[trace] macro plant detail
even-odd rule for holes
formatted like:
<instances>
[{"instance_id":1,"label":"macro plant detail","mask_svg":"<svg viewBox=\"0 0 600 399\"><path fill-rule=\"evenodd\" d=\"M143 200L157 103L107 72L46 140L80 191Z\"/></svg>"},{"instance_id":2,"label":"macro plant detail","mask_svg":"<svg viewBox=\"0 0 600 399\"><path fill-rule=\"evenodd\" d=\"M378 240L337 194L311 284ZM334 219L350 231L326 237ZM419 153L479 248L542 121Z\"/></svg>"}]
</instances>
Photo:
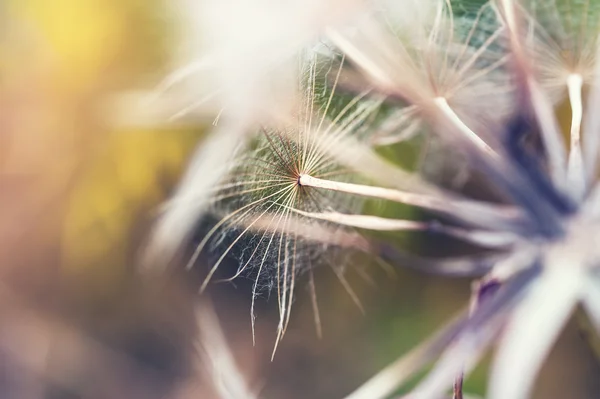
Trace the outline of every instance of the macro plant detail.
<instances>
[{"instance_id":1,"label":"macro plant detail","mask_svg":"<svg viewBox=\"0 0 600 399\"><path fill-rule=\"evenodd\" d=\"M582 306L600 333L600 186L597 181L600 146L600 71L598 39L600 32L600 4L590 0L497 0L476 6L448 0L402 1L351 2L354 11L343 17L318 14L317 22L307 23L296 55L269 53L263 42L264 57L281 56L281 62L266 63L242 78L250 81L270 75L294 81L284 92L291 100L288 113L270 106L260 109L261 118L249 118L243 101L224 101L215 131L210 137L158 223L172 223L172 213L192 215L180 237L187 241L196 214L208 214L216 221L198 243L187 267L192 268L203 253L217 253L201 291L225 259L234 255L239 266L234 277L252 277L254 296L265 290L276 292L280 316L275 347L282 338L290 319L296 289L306 275L315 308L317 328L321 330L312 269L327 262L351 295L355 296L344 277L345 265L328 261L328 257L344 257L344 253L359 252L396 267L408 267L428 273L475 278L470 309L442 331L350 395L351 399L386 398L410 377L435 360L434 367L407 397L440 399L454 384L454 398L462 397L461 380L492 345L497 344L486 398L528 398L537 374L561 330L577 306ZM438 167L460 171L492 194L476 199L460 185L442 184L423 168L441 154L429 153L416 171L380 154L383 147L392 150L409 141L436 142L455 156ZM385 234L397 231L416 231L458 239L476 249L459 257L429 257L399 247ZM369 200L396 202L423 210L424 218L417 220L392 218L364 212ZM202 158L217 142L230 150L223 159ZM193 192L199 176L213 183L199 194ZM295 63L294 74L287 67L291 58ZM254 302L250 317L254 324Z\"/></svg>"}]
</instances>

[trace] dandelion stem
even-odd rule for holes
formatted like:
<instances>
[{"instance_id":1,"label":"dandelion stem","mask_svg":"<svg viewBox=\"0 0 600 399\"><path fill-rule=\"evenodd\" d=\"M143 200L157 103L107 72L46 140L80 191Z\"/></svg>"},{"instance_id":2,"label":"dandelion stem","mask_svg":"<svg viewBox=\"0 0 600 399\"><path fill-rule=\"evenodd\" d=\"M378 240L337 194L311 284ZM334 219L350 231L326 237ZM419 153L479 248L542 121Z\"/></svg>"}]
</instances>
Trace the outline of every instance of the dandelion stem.
<instances>
[{"instance_id":1,"label":"dandelion stem","mask_svg":"<svg viewBox=\"0 0 600 399\"><path fill-rule=\"evenodd\" d=\"M441 210L448 207L435 197L419 194L411 193L394 189L357 184L334 181L316 178L306 174L301 174L298 179L298 183L302 186L306 186L342 192L364 196L382 199L409 204L431 209Z\"/></svg>"},{"instance_id":2,"label":"dandelion stem","mask_svg":"<svg viewBox=\"0 0 600 399\"><path fill-rule=\"evenodd\" d=\"M509 209L500 210L500 207L496 207L476 201L457 201L444 197L437 197L424 194L419 194L387 188L350 183L327 180L313 177L307 174L301 174L298 179L298 185L336 191L363 196L393 201L415 206L434 211L440 214L447 215L459 219L463 222L475 225L481 225L481 219L484 216L493 218L496 223L508 222L509 224L516 221L514 216L519 217Z\"/></svg>"},{"instance_id":3,"label":"dandelion stem","mask_svg":"<svg viewBox=\"0 0 600 399\"><path fill-rule=\"evenodd\" d=\"M316 288L314 278L314 273L312 267L309 267L309 288L310 292L311 304L313 309L314 319L317 337L320 339L322 338L322 329L319 309L318 304ZM310 264L310 258L309 261Z\"/></svg>"},{"instance_id":4,"label":"dandelion stem","mask_svg":"<svg viewBox=\"0 0 600 399\"><path fill-rule=\"evenodd\" d=\"M269 213L260 216L257 220L251 222L246 220L241 220L237 227L243 227L248 226L251 230L256 231L280 234L293 234L309 241L326 245L332 245L344 248L353 248L367 253L372 252L370 243L364 237L357 233L332 228L321 224L311 223L296 217L290 216L285 226L283 226L279 223L273 223L277 215Z\"/></svg>"},{"instance_id":5,"label":"dandelion stem","mask_svg":"<svg viewBox=\"0 0 600 399\"><path fill-rule=\"evenodd\" d=\"M481 246L488 247L500 247L507 246L515 242L518 238L514 235L509 233L478 230L469 230L440 224L439 222L425 222L408 220L384 218L376 216L366 215L347 214L336 212L307 212L296 209L290 209L294 212L306 217L330 222L350 227L379 231L422 231L445 235Z\"/></svg>"},{"instance_id":6,"label":"dandelion stem","mask_svg":"<svg viewBox=\"0 0 600 399\"><path fill-rule=\"evenodd\" d=\"M473 315L481 305L483 303L493 297L501 286L501 282L492 278L484 279L473 283L472 288L469 311L469 317L472 317ZM463 386L465 375L464 365L463 368L458 376L456 377L453 388L453 399L464 399L463 390Z\"/></svg>"},{"instance_id":7,"label":"dandelion stem","mask_svg":"<svg viewBox=\"0 0 600 399\"><path fill-rule=\"evenodd\" d=\"M381 68L363 51L339 31L335 29L329 28L326 31L328 38L358 65L368 72L369 75L373 77L375 81L383 87L388 87L393 86L393 82L390 76Z\"/></svg>"},{"instance_id":8,"label":"dandelion stem","mask_svg":"<svg viewBox=\"0 0 600 399\"><path fill-rule=\"evenodd\" d=\"M452 399L464 399L463 390L463 385L464 375L462 372L455 380L453 388L453 395Z\"/></svg>"},{"instance_id":9,"label":"dandelion stem","mask_svg":"<svg viewBox=\"0 0 600 399\"><path fill-rule=\"evenodd\" d=\"M293 209L294 212L307 217L339 224L346 226L381 231L423 231L429 229L429 224L423 222L408 220L383 218L376 216L364 215L348 214L336 212L305 212L297 209Z\"/></svg>"},{"instance_id":10,"label":"dandelion stem","mask_svg":"<svg viewBox=\"0 0 600 399\"><path fill-rule=\"evenodd\" d=\"M567 84L572 113L570 136L570 149L568 161L568 167L567 171L569 182L569 186L577 197L583 195L585 188L585 176L583 172L583 164L580 134L583 113L582 100L582 93L583 79L580 74L570 74L567 79Z\"/></svg>"},{"instance_id":11,"label":"dandelion stem","mask_svg":"<svg viewBox=\"0 0 600 399\"><path fill-rule=\"evenodd\" d=\"M566 150L552 106L539 85L532 76L531 66L528 61L517 19L517 5L515 0L501 0L500 4L508 31L514 63L519 80L522 84L525 97L528 101L534 113L541 132L541 136L547 153L551 175L558 188L564 189L566 177Z\"/></svg>"},{"instance_id":12,"label":"dandelion stem","mask_svg":"<svg viewBox=\"0 0 600 399\"><path fill-rule=\"evenodd\" d=\"M435 104L438 108L448 119L451 122L456 126L461 133L462 133L471 141L484 152L496 157L498 156L496 152L487 144L474 132L470 129L454 111L449 105L445 97L437 97L433 100Z\"/></svg>"}]
</instances>

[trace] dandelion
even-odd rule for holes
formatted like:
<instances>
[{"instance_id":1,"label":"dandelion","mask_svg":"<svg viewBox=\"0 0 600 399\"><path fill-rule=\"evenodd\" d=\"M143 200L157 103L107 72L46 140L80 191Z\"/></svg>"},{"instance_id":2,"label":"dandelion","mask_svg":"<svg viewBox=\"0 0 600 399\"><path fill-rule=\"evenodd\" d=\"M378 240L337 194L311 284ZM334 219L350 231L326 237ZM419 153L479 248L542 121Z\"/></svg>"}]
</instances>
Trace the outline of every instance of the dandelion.
<instances>
[{"instance_id":1,"label":"dandelion","mask_svg":"<svg viewBox=\"0 0 600 399\"><path fill-rule=\"evenodd\" d=\"M272 130L265 128L248 149L242 148L239 155L235 157L222 183L214 188L213 214L221 219L202 239L187 267L191 267L205 247L224 247L201 288L202 291L228 254L244 244L248 247L240 257L238 271L232 278L245 274L254 277L254 297L259 294L261 286L268 288L275 287L278 294L281 321L278 330L278 341L288 325L296 278L307 271L313 282L312 270L325 250L335 247L375 254L392 261L411 259L410 255L399 252L390 246L369 240L357 233L357 229L379 231L427 231L450 236L485 247L496 247L510 244L515 237L510 234L478 229L468 230L458 227L418 221L389 219L360 213L363 198L374 198L419 206L450 218L456 213L461 214L466 222L476 227L481 223L462 212L462 200L429 185L408 172L395 169L373 153L363 150L364 141L352 135L380 105L379 101L361 101L365 95L355 96L331 121L326 117L336 89L329 93L323 110L319 113L315 90L318 62L315 58L309 62L307 98L291 125ZM392 176L402 175L401 181L412 180L411 187L421 187L423 194L347 181L358 178L349 168L350 160L357 161L363 171L370 164L374 170L388 169ZM470 274L476 263L486 263L477 257L470 259L454 259L446 262L448 271L436 264L414 258L422 269L429 268L452 274ZM493 205L473 203L480 213L500 223L516 223L517 215ZM360 303L346 281L339 267L331 268L360 308ZM343 61L336 70L338 80L344 65ZM315 305L316 322L319 330L318 311ZM232 236L231 243L225 244L228 236ZM430 195L427 191L436 192L438 196ZM316 295L311 283L314 302Z\"/></svg>"},{"instance_id":2,"label":"dandelion","mask_svg":"<svg viewBox=\"0 0 600 399\"><path fill-rule=\"evenodd\" d=\"M600 254L595 243L600 237L600 187L597 177L600 120L595 111L600 105L600 86L598 82L598 7L590 1L501 0L488 2L478 10L457 16L451 0L375 2L371 11L346 25L327 25L322 40L328 50L310 55L304 65L300 100L291 116L277 116L278 123L263 124L251 141L240 145L210 193L211 211L219 220L202 240L188 266L207 248L220 249L220 256L211 269L206 284L225 257L242 247L237 274L253 276L255 297L262 287L276 289L280 313L277 342L281 339L289 320L297 277L307 273L314 288L312 270L332 248L366 253L390 263L441 275L477 277L470 310L444 330L350 395L350 399L385 398L419 369L439 358L437 364L408 397L422 399L442 397L454 382L455 396L462 395L461 382L493 342L500 342L490 376L488 397L495 399L528 397L543 361L575 307L581 304L600 330ZM469 164L469 170L490 188L496 199L483 201L433 183L429 179L384 159L375 148L410 139L414 134L433 135ZM453 237L480 248L475 254L448 258L430 258L398 249L389 240L373 237L372 232L421 231ZM369 198L407 204L427 211L425 221L385 218L364 213L362 203ZM570 108L570 126L563 132L556 116L566 105ZM338 110L333 106L342 88L351 98ZM180 207L195 197L175 198L169 206ZM345 287L343 268L332 267ZM327 86L322 100L316 95L320 85ZM320 68L323 55L333 67Z\"/></svg>"},{"instance_id":3,"label":"dandelion","mask_svg":"<svg viewBox=\"0 0 600 399\"><path fill-rule=\"evenodd\" d=\"M447 109L435 109L436 99L421 98L431 112L432 120L446 118L445 124L436 123L439 134L448 136L454 124L453 145L468 154L473 165L484 169L489 182L497 187L525 215L530 233L511 231L521 237L506 249L507 257L497 262L483 279L476 292L495 286L495 294L481 302L466 320L441 338L449 344L438 364L409 397L414 398L439 398L462 369L469 371L493 340L500 339L500 345L491 374L489 398L528 398L536 374L556 337L577 304L582 303L594 321L598 322L598 256L593 244L599 232L595 217L590 211L597 199L597 187L594 182L597 148L588 149L590 156L583 160L580 135L582 128L590 145L595 146L599 125L591 116L582 124L585 101L588 115L593 115L598 103L595 67L598 31L588 19L594 8L590 2L577 2L573 5L539 1L508 1L493 2L509 44L511 68L514 81L518 83L516 100L523 109L515 111L503 129L487 128L502 140L492 155L485 147L460 138L459 132L470 138L471 129L462 128L460 116ZM373 81L386 91L407 97L411 90L391 74L384 83L361 57L356 57L355 61ZM565 101L565 96L571 107L570 145L568 151L559 130L553 105ZM370 389L381 389L385 374L349 397L383 397L388 391L379 396L368 395ZM527 140L537 136L542 143L543 153L527 146ZM542 23L539 15L554 16L554 24ZM583 86L589 89L588 99L583 98ZM358 47L352 40L342 45ZM540 25L557 31L541 31Z\"/></svg>"}]
</instances>

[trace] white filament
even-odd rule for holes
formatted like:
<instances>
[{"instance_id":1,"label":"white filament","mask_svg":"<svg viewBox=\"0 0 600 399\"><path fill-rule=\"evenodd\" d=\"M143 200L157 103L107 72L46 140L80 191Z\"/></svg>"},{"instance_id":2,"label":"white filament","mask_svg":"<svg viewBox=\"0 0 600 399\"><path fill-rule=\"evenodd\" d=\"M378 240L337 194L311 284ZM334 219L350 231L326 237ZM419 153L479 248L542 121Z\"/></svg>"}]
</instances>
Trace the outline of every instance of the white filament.
<instances>
[{"instance_id":1,"label":"white filament","mask_svg":"<svg viewBox=\"0 0 600 399\"><path fill-rule=\"evenodd\" d=\"M316 178L306 174L299 175L298 183L302 186L307 186L342 192L364 196L389 200L427 208L443 210L447 207L443 202L435 197L386 188L334 181Z\"/></svg>"},{"instance_id":2,"label":"white filament","mask_svg":"<svg viewBox=\"0 0 600 399\"><path fill-rule=\"evenodd\" d=\"M583 77L579 74L570 74L567 79L567 85L572 112L571 128L570 133L570 149L568 161L567 177L568 177L570 192L578 198L582 196L585 190L585 179L580 134L583 114L582 95Z\"/></svg>"}]
</instances>

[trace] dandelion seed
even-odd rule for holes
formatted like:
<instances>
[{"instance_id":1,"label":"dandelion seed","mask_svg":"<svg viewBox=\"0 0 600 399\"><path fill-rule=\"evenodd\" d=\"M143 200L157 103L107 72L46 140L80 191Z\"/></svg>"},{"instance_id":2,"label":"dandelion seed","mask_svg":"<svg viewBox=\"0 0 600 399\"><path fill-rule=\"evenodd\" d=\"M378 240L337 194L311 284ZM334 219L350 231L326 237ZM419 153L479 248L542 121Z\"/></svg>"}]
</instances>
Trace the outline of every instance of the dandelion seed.
<instances>
[{"instance_id":1,"label":"dandelion seed","mask_svg":"<svg viewBox=\"0 0 600 399\"><path fill-rule=\"evenodd\" d=\"M233 278L245 274L254 277L254 298L260 293L261 287L275 286L279 302L280 322L276 344L288 325L297 276L312 271L319 254L332 247L356 250L389 259L419 261L388 246L372 242L362 237L354 229L421 231L447 235L485 247L511 245L513 238L509 235L488 230L480 232L413 221L386 219L360 214L362 199L368 197L411 204L451 217L459 213L461 222L478 224L483 219L491 219L502 225L518 226L522 222L519 215L501 206L470 201L480 219L461 213L463 198L459 195L437 197L431 194L418 194L394 189L347 182L348 177L359 178L344 165L353 154L338 150L347 143L352 143L358 151L364 151L360 139L352 137L360 125L378 107L372 107L370 102L360 103L364 95L359 95L339 111L331 121L327 116L335 91L336 78L320 113L315 104L315 82L318 60L311 59L306 70L308 78L307 100L299 109L296 122L287 127L274 130L263 129L248 150L242 149L221 183L215 187L213 213L221 219L200 242L187 267L191 267L211 241L219 241L226 235L232 237L212 267L200 290L204 289L220 265L228 255L249 242L251 247L239 261L240 266ZM443 269L450 273L470 273L472 266L478 270L479 259L467 259L438 263L424 260L420 263L423 269ZM366 156L375 172L381 172L381 166L393 174L405 174L367 150ZM339 268L333 267L334 273L360 308L360 303ZM427 192L428 184L416 181L412 186L421 186ZM343 69L343 62L338 67L337 77ZM251 307L252 319L254 323L254 302ZM344 154L341 162L337 155Z\"/></svg>"},{"instance_id":2,"label":"dandelion seed","mask_svg":"<svg viewBox=\"0 0 600 399\"><path fill-rule=\"evenodd\" d=\"M342 8L337 0L301 2L297 1L281 2L270 0L249 2L241 0L195 1L182 0L177 3L177 9L184 10L183 20L187 22L185 32L187 41L183 46L183 67L179 68L160 85L158 96L169 91L176 91L177 104L185 103L170 119L177 119L201 109L209 108L216 111L212 117L222 121L198 148L175 196L179 199L192 199L196 201L183 201L187 207L172 207L162 214L150 238L144 264L154 267L171 262L183 243L187 242L194 226L193 222L205 211L209 203L206 193L223 177L224 169L220 166L232 156L240 142L244 143L259 124L291 109L295 96L297 73L295 59L315 38L324 25L340 23L362 8L362 1L344 2Z\"/></svg>"}]
</instances>

